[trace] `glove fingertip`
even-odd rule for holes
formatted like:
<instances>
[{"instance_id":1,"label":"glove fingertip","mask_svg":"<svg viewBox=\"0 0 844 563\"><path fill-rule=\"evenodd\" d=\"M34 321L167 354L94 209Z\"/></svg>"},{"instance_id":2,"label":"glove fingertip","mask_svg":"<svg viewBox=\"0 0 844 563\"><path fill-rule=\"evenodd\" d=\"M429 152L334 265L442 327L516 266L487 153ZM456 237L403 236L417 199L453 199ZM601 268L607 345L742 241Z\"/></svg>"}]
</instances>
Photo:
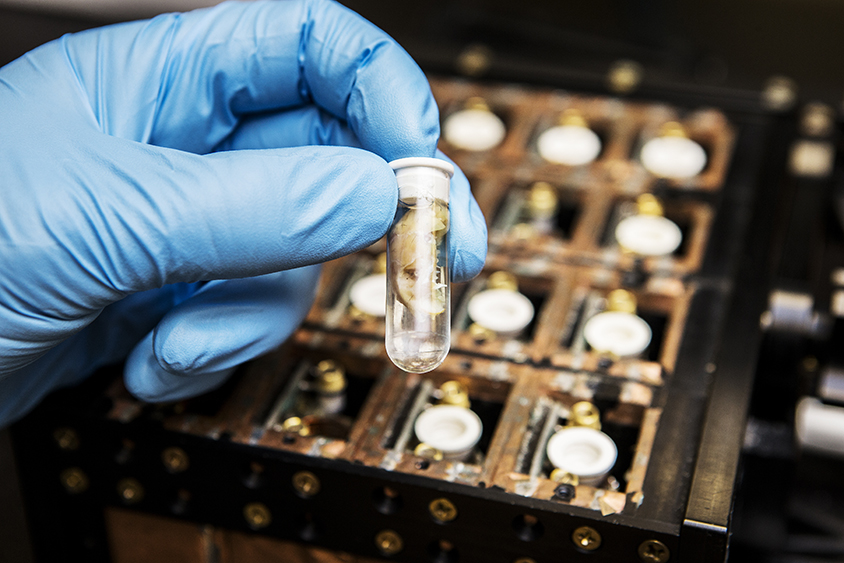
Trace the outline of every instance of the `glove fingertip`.
<instances>
[{"instance_id":1,"label":"glove fingertip","mask_svg":"<svg viewBox=\"0 0 844 563\"><path fill-rule=\"evenodd\" d=\"M223 384L234 372L235 368L225 369L218 372L204 373L200 376L191 377L170 373L160 364L153 351L153 333L149 333L134 349L127 360L124 370L124 382L127 389L133 396L147 402L175 401L192 397L214 389Z\"/></svg>"}]
</instances>

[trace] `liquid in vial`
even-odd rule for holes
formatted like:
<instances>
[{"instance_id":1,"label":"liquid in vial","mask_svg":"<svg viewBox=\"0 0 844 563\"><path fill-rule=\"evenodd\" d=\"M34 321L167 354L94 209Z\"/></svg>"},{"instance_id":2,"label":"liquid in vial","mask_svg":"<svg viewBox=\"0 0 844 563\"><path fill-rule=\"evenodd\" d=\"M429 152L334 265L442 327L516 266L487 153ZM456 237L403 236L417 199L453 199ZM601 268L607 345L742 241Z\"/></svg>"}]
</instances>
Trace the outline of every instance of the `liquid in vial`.
<instances>
[{"instance_id":1,"label":"liquid in vial","mask_svg":"<svg viewBox=\"0 0 844 563\"><path fill-rule=\"evenodd\" d=\"M433 370L444 361L450 346L450 286L448 260L449 202L449 186L454 170L449 162L432 158L404 158L389 163L396 173L399 191L396 215L387 236L387 304L385 345L388 355L396 366L407 372L423 373Z\"/></svg>"}]
</instances>

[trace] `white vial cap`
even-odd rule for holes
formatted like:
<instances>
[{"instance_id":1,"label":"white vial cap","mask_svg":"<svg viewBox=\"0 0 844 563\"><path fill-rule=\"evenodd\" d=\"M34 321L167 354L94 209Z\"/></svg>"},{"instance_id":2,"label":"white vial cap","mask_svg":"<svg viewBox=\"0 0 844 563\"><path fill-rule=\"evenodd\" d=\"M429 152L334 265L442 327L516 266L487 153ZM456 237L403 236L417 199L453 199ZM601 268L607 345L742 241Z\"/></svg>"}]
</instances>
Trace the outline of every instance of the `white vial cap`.
<instances>
[{"instance_id":1,"label":"white vial cap","mask_svg":"<svg viewBox=\"0 0 844 563\"><path fill-rule=\"evenodd\" d=\"M607 435L601 431L586 427L569 427L556 432L549 440L546 447L546 452L549 459L554 466L562 471L578 476L583 484L590 484L603 478L613 467L617 458L617 447L613 440Z\"/></svg>"},{"instance_id":2,"label":"white vial cap","mask_svg":"<svg viewBox=\"0 0 844 563\"><path fill-rule=\"evenodd\" d=\"M623 312L609 311L597 314L589 319L584 328L584 337L589 345L597 352L610 353L618 357L624 357L637 355L643 352L651 342L652 332L648 324L641 318L634 314Z\"/></svg>"},{"instance_id":3,"label":"white vial cap","mask_svg":"<svg viewBox=\"0 0 844 563\"><path fill-rule=\"evenodd\" d=\"M795 416L795 431L799 442L804 448L841 457L844 457L844 408L824 404L816 398L810 397L804 397L798 403Z\"/></svg>"},{"instance_id":4,"label":"white vial cap","mask_svg":"<svg viewBox=\"0 0 844 563\"><path fill-rule=\"evenodd\" d=\"M448 202L450 179L454 173L454 166L447 161L435 158L421 157L411 157L393 160L388 164L395 172L399 189L399 198L404 199L433 198Z\"/></svg>"},{"instance_id":5,"label":"white vial cap","mask_svg":"<svg viewBox=\"0 0 844 563\"><path fill-rule=\"evenodd\" d=\"M562 125L548 129L539 136L537 143L537 150L544 159L550 162L572 166L577 166L589 163L596 159L601 150L601 141L597 134L587 127L572 125Z\"/></svg>"},{"instance_id":6,"label":"white vial cap","mask_svg":"<svg viewBox=\"0 0 844 563\"><path fill-rule=\"evenodd\" d=\"M640 158L643 165L648 171L658 176L677 179L690 178L700 173L705 167L707 159L704 149L696 142L688 138L668 136L654 138L646 142L642 148Z\"/></svg>"},{"instance_id":7,"label":"white vial cap","mask_svg":"<svg viewBox=\"0 0 844 563\"><path fill-rule=\"evenodd\" d=\"M472 297L468 304L468 313L472 321L485 328L501 334L517 333L529 325L534 316L534 307L528 298L519 292L506 289L492 289L479 292Z\"/></svg>"},{"instance_id":8,"label":"white vial cap","mask_svg":"<svg viewBox=\"0 0 844 563\"><path fill-rule=\"evenodd\" d=\"M482 432L482 422L476 413L467 408L451 405L437 405L424 410L417 418L414 425L414 429L417 437L420 441L442 452L445 458L453 459L468 454L481 438Z\"/></svg>"},{"instance_id":9,"label":"white vial cap","mask_svg":"<svg viewBox=\"0 0 844 563\"><path fill-rule=\"evenodd\" d=\"M387 283L386 274L370 274L358 280L351 286L349 298L352 304L356 308L366 314L375 317L385 317L386 313L386 287Z\"/></svg>"},{"instance_id":10,"label":"white vial cap","mask_svg":"<svg viewBox=\"0 0 844 563\"><path fill-rule=\"evenodd\" d=\"M465 109L454 113L447 117L443 124L443 131L445 139L448 143L457 148L470 151L485 151L493 148L502 142L506 133L506 129L502 120L492 112L484 109Z\"/></svg>"},{"instance_id":11,"label":"white vial cap","mask_svg":"<svg viewBox=\"0 0 844 563\"><path fill-rule=\"evenodd\" d=\"M682 241L682 233L679 227L672 221L662 216L648 215L632 215L620 221L615 230L615 236L619 245L625 249L643 256L662 256L670 254L678 248Z\"/></svg>"}]
</instances>

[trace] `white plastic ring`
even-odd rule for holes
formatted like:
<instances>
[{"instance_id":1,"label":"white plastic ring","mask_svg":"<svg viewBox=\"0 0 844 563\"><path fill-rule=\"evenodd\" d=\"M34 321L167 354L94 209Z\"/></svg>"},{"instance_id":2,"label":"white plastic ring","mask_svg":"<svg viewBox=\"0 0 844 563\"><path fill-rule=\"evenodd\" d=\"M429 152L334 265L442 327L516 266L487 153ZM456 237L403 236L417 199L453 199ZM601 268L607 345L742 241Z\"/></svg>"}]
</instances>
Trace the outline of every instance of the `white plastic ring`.
<instances>
[{"instance_id":1,"label":"white plastic ring","mask_svg":"<svg viewBox=\"0 0 844 563\"><path fill-rule=\"evenodd\" d=\"M386 313L386 274L370 274L356 281L351 287L349 297L352 305L365 314L375 317L385 317Z\"/></svg>"},{"instance_id":2,"label":"white plastic ring","mask_svg":"<svg viewBox=\"0 0 844 563\"><path fill-rule=\"evenodd\" d=\"M795 432L801 446L807 449L840 457L844 456L844 408L825 404L813 397L803 397L798 403L795 415Z\"/></svg>"},{"instance_id":3,"label":"white plastic ring","mask_svg":"<svg viewBox=\"0 0 844 563\"><path fill-rule=\"evenodd\" d=\"M506 133L506 128L502 120L490 111L478 109L467 109L453 113L445 119L443 126L443 132L446 141L453 146L460 149L472 151L485 151L493 148L502 142Z\"/></svg>"},{"instance_id":4,"label":"white plastic ring","mask_svg":"<svg viewBox=\"0 0 844 563\"><path fill-rule=\"evenodd\" d=\"M530 300L521 293L507 289L491 289L482 291L472 296L468 304L468 314L473 321L485 328L501 334L508 334L517 333L529 325L534 316L534 308Z\"/></svg>"},{"instance_id":5,"label":"white plastic ring","mask_svg":"<svg viewBox=\"0 0 844 563\"><path fill-rule=\"evenodd\" d=\"M610 353L618 357L624 357L637 355L643 352L651 342L652 332L648 324L639 316L629 313L613 311L598 313L589 319L584 328L584 337L593 350L602 353Z\"/></svg>"},{"instance_id":6,"label":"white plastic ring","mask_svg":"<svg viewBox=\"0 0 844 563\"><path fill-rule=\"evenodd\" d=\"M596 159L601 150L601 141L597 134L587 127L568 125L563 125L550 128L541 134L537 141L537 150L544 159L550 162L572 166L584 165Z\"/></svg>"},{"instance_id":7,"label":"white plastic ring","mask_svg":"<svg viewBox=\"0 0 844 563\"><path fill-rule=\"evenodd\" d=\"M589 484L602 478L611 470L617 460L617 447L613 440L603 432L587 427L569 427L556 432L549 440L546 447L546 452L549 459L555 467L567 473L578 476L583 484Z\"/></svg>"},{"instance_id":8,"label":"white plastic ring","mask_svg":"<svg viewBox=\"0 0 844 563\"><path fill-rule=\"evenodd\" d=\"M646 142L642 148L640 155L641 162L646 169L657 176L678 179L690 178L700 173L705 167L707 160L706 152L696 141L683 137L657 137Z\"/></svg>"},{"instance_id":9,"label":"white plastic ring","mask_svg":"<svg viewBox=\"0 0 844 563\"><path fill-rule=\"evenodd\" d=\"M662 216L646 215L632 215L621 220L615 229L615 237L620 246L632 252L645 256L663 256L671 254L679 247L682 241L682 233L679 227L672 221Z\"/></svg>"},{"instance_id":10,"label":"white plastic ring","mask_svg":"<svg viewBox=\"0 0 844 563\"><path fill-rule=\"evenodd\" d=\"M442 452L445 458L457 458L470 452L480 439L482 434L482 423L478 415L468 408L451 405L437 405L424 410L417 418L414 425L414 429L417 437L420 441Z\"/></svg>"}]
</instances>

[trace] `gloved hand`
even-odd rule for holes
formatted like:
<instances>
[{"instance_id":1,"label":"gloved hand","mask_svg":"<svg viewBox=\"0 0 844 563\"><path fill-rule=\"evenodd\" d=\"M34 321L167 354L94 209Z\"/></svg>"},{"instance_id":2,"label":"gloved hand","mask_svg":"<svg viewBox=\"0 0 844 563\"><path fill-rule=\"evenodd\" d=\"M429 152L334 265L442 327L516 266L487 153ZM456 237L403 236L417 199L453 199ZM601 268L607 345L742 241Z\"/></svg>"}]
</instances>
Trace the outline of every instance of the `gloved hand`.
<instances>
[{"instance_id":1,"label":"gloved hand","mask_svg":"<svg viewBox=\"0 0 844 563\"><path fill-rule=\"evenodd\" d=\"M433 156L439 132L437 109L424 76L407 54L388 36L352 12L328 0L299 0L227 4L186 14L172 14L67 36L38 48L0 70L0 308L0 426L22 415L52 389L78 382L99 366L128 357L124 381L133 393L147 400L170 400L194 395L220 384L237 365L279 345L295 329L310 307L318 275L317 263L362 249L384 235L393 217L398 193L394 175L385 161L412 156ZM453 181L451 251L454 280L466 280L481 270L486 250L486 229L465 177L459 172Z\"/></svg>"}]
</instances>

